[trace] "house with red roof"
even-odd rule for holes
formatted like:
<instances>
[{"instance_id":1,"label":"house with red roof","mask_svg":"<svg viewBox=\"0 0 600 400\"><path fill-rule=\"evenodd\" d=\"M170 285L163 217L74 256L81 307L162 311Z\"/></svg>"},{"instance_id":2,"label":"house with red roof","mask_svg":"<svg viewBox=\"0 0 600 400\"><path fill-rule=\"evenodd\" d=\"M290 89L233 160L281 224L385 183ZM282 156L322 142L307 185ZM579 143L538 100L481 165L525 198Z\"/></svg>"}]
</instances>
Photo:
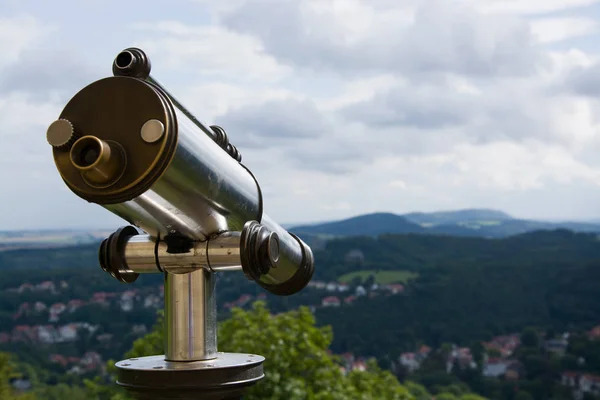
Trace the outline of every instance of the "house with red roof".
<instances>
[{"instance_id":1,"label":"house with red roof","mask_svg":"<svg viewBox=\"0 0 600 400\"><path fill-rule=\"evenodd\" d=\"M600 339L600 325L598 325L591 329L588 333L588 338L591 340L595 340Z\"/></svg>"},{"instance_id":2,"label":"house with red roof","mask_svg":"<svg viewBox=\"0 0 600 400\"><path fill-rule=\"evenodd\" d=\"M69 313L72 313L84 305L85 305L85 302L83 300L77 299L71 299L67 304L67 309Z\"/></svg>"},{"instance_id":3,"label":"house with red roof","mask_svg":"<svg viewBox=\"0 0 600 400\"><path fill-rule=\"evenodd\" d=\"M48 291L54 293L56 292L56 288L54 283L51 281L45 281L36 285L35 288L36 291Z\"/></svg>"},{"instance_id":4,"label":"house with red roof","mask_svg":"<svg viewBox=\"0 0 600 400\"><path fill-rule=\"evenodd\" d=\"M395 294L402 293L404 290L404 285L396 283L397 284L388 284L383 286L384 289L390 292L392 293L390 294Z\"/></svg>"},{"instance_id":5,"label":"house with red roof","mask_svg":"<svg viewBox=\"0 0 600 400\"><path fill-rule=\"evenodd\" d=\"M322 301L322 306L325 307L339 307L341 303L340 299L338 297L334 296L327 296L329 297L325 297Z\"/></svg>"},{"instance_id":6,"label":"house with red roof","mask_svg":"<svg viewBox=\"0 0 600 400\"><path fill-rule=\"evenodd\" d=\"M20 293L22 293L27 290L29 291L33 291L34 287L32 284L28 283L24 283L19 286L18 291Z\"/></svg>"}]
</instances>

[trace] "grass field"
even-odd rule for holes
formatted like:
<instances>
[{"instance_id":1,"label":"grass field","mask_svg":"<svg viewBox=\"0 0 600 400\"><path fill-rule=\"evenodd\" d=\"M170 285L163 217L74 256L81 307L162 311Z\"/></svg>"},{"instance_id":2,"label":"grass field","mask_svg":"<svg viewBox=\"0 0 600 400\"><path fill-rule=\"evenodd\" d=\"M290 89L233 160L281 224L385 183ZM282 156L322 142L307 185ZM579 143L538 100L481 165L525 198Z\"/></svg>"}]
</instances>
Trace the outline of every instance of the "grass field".
<instances>
[{"instance_id":1,"label":"grass field","mask_svg":"<svg viewBox=\"0 0 600 400\"><path fill-rule=\"evenodd\" d=\"M394 271L384 271L365 270L361 271L358 271L346 274L338 278L339 282L349 283L356 277L360 277L363 281L367 279L370 275L374 275L376 283L380 284L401 283L406 283L408 280L416 278L418 274L413 272L400 270Z\"/></svg>"}]
</instances>

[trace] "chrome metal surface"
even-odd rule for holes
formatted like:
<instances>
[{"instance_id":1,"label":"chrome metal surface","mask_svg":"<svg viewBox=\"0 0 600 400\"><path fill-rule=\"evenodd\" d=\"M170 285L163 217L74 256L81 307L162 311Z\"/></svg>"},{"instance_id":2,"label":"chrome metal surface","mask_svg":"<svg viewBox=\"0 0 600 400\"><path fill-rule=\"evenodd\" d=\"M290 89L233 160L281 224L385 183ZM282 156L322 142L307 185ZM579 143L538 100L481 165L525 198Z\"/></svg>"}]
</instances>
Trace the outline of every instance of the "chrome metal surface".
<instances>
[{"instance_id":1,"label":"chrome metal surface","mask_svg":"<svg viewBox=\"0 0 600 400\"><path fill-rule=\"evenodd\" d=\"M156 119L150 119L143 125L141 129L140 134L143 140L148 143L154 143L159 140L160 140L163 135L165 131L165 128L162 122Z\"/></svg>"},{"instance_id":2,"label":"chrome metal surface","mask_svg":"<svg viewBox=\"0 0 600 400\"><path fill-rule=\"evenodd\" d=\"M193 247L186 252L170 253L168 251L168 245L164 242L159 242L156 250L156 254L159 264L164 271L175 274L187 273L202 268L208 269L208 265L207 246L206 242L195 242Z\"/></svg>"},{"instance_id":3,"label":"chrome metal surface","mask_svg":"<svg viewBox=\"0 0 600 400\"><path fill-rule=\"evenodd\" d=\"M259 218L259 196L257 184L248 171L232 158L182 113L177 110L178 142L174 157L170 164L159 180L144 194L128 202L102 206L154 236L163 237L170 233L176 232L195 240L205 240L214 233L226 231L240 231L246 221Z\"/></svg>"},{"instance_id":4,"label":"chrome metal surface","mask_svg":"<svg viewBox=\"0 0 600 400\"><path fill-rule=\"evenodd\" d=\"M229 400L240 399L249 387L264 377L263 366L265 358L259 355L236 353L223 353L219 352L214 359L205 361L179 362L168 362L162 355L123 360L116 363L118 370L118 384L123 387L137 399L151 400L162 399L178 399Z\"/></svg>"},{"instance_id":5,"label":"chrome metal surface","mask_svg":"<svg viewBox=\"0 0 600 400\"><path fill-rule=\"evenodd\" d=\"M216 272L241 270L240 251L240 234L236 232L227 232L212 238L207 242L195 242L192 248L185 252L171 253L167 251L168 247L165 242L157 242L149 235L138 235L130 237L124 247L124 263L128 268L121 273L148 273L167 272L179 274L191 272L203 268Z\"/></svg>"},{"instance_id":6,"label":"chrome metal surface","mask_svg":"<svg viewBox=\"0 0 600 400\"><path fill-rule=\"evenodd\" d=\"M214 271L235 270L241 270L240 251L240 232L226 232L209 240L207 246L208 262L210 269Z\"/></svg>"},{"instance_id":7,"label":"chrome metal surface","mask_svg":"<svg viewBox=\"0 0 600 400\"><path fill-rule=\"evenodd\" d=\"M302 260L302 248L299 242L293 237L283 228L272 220L267 215L263 215L261 224L267 227L272 232L277 233L279 241L279 259L276 267L270 269L269 273L265 275L261 275L261 282L268 285L276 285L288 281L297 272Z\"/></svg>"},{"instance_id":8,"label":"chrome metal surface","mask_svg":"<svg viewBox=\"0 0 600 400\"><path fill-rule=\"evenodd\" d=\"M122 369L142 371L171 370L195 370L235 368L244 365L255 365L264 362L265 358L259 355L243 353L232 353L216 352L213 359L182 363L168 361L164 355L160 355L128 359L117 362L115 366Z\"/></svg>"},{"instance_id":9,"label":"chrome metal surface","mask_svg":"<svg viewBox=\"0 0 600 400\"><path fill-rule=\"evenodd\" d=\"M149 235L137 235L130 238L125 245L124 255L125 263L131 272L142 273L155 273L160 272L157 266L155 252L156 243L151 238Z\"/></svg>"},{"instance_id":10,"label":"chrome metal surface","mask_svg":"<svg viewBox=\"0 0 600 400\"><path fill-rule=\"evenodd\" d=\"M165 307L165 322L166 330L165 359L169 361L192 361L212 359L216 357L217 347L216 328L217 330L216 315L215 277L213 273L204 269L200 269L193 272L182 274L165 273L165 291L164 295Z\"/></svg>"}]
</instances>

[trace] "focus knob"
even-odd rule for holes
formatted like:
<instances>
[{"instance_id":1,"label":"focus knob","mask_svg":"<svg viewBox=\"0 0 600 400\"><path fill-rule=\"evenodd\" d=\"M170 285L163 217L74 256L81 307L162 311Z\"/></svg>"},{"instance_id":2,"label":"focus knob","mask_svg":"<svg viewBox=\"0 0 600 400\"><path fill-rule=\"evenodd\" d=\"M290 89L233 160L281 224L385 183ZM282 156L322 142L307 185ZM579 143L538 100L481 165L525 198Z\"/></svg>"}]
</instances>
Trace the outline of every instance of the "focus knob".
<instances>
[{"instance_id":1,"label":"focus knob","mask_svg":"<svg viewBox=\"0 0 600 400\"><path fill-rule=\"evenodd\" d=\"M59 119L50 124L47 130L47 142L55 148L64 149L66 150L70 148L77 139L78 137L71 122L65 119Z\"/></svg>"}]
</instances>

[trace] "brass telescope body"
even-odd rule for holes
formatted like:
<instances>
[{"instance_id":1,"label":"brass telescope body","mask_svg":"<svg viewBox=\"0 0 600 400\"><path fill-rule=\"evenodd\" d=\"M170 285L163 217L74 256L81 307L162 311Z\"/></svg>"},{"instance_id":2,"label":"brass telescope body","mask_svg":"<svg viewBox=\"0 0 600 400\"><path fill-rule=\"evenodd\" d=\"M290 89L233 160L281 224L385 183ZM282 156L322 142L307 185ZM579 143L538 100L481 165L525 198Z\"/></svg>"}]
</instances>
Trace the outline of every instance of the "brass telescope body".
<instances>
[{"instance_id":1,"label":"brass telescope body","mask_svg":"<svg viewBox=\"0 0 600 400\"><path fill-rule=\"evenodd\" d=\"M274 294L289 295L303 289L312 277L314 266L312 252L305 243L273 221L265 213L261 188L254 175L241 162L241 155L220 126L208 126L199 121L150 75L150 62L144 52L135 47L120 52L113 62L113 76L96 81L80 90L66 105L60 115L48 128L47 139L52 146L56 166L65 184L80 198L103 207L132 224L119 229L101 244L99 254L101 268L123 283L133 283L141 273L163 273L165 280L165 355L119 362L119 383L141 398L167 398L179 389L184 397L198 392L218 398L234 398L248 386L262 377L262 357L253 355L250 361L239 362L240 355L217 352L216 331L215 272L242 270L248 278Z\"/></svg>"}]
</instances>

